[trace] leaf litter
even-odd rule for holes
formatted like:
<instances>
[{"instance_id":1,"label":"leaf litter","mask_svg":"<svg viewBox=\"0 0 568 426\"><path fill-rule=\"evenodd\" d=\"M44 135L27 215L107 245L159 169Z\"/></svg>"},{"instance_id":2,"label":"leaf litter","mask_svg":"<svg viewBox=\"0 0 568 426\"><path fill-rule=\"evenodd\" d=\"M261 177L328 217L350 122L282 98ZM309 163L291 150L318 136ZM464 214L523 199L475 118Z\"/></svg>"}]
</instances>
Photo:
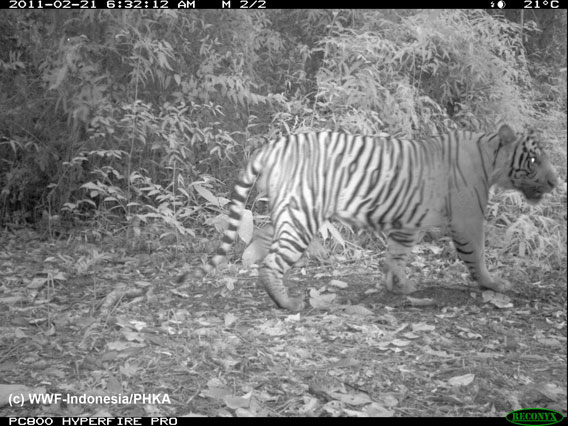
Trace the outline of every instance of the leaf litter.
<instances>
[{"instance_id":1,"label":"leaf litter","mask_svg":"<svg viewBox=\"0 0 568 426\"><path fill-rule=\"evenodd\" d=\"M416 260L416 265L445 268L436 282L425 282L418 274L419 291L411 297L392 295L374 286L383 279L381 272L362 266L364 261L315 267L307 263L291 273L290 283L296 292L307 295L311 308L295 314L275 309L270 300L246 273L235 276L233 270L179 288L170 279L181 266L169 263L170 253L129 253L113 244L51 243L31 238L25 244L15 236L1 235L2 258L0 289L0 415L93 415L130 416L170 415L243 417L252 416L502 416L514 409L537 406L566 413L566 297L552 297L565 282L565 277L548 284L539 278L539 286L530 289L530 299L525 284L517 284L516 292L502 295L463 285L462 271L447 263ZM14 392L102 396L139 394L168 396L167 402L130 404L26 404L11 408L8 396Z\"/></svg>"}]
</instances>

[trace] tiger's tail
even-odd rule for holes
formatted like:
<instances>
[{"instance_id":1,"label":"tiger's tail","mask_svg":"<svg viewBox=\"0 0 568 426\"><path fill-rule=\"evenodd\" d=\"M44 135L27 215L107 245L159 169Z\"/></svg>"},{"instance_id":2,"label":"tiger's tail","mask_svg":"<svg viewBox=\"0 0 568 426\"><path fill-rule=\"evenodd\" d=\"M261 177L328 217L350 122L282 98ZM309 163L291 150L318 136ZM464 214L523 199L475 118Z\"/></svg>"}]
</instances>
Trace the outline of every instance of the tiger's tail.
<instances>
[{"instance_id":1,"label":"tiger's tail","mask_svg":"<svg viewBox=\"0 0 568 426\"><path fill-rule=\"evenodd\" d=\"M263 164L260 152L256 152L252 159L248 163L242 176L235 185L229 217L229 226L225 231L220 245L215 254L207 263L196 270L184 272L176 278L175 282L180 284L187 280L189 277L197 279L202 278L213 271L226 257L237 238L237 232L241 222L245 208L245 203L251 190L255 183L257 178L263 172Z\"/></svg>"}]
</instances>

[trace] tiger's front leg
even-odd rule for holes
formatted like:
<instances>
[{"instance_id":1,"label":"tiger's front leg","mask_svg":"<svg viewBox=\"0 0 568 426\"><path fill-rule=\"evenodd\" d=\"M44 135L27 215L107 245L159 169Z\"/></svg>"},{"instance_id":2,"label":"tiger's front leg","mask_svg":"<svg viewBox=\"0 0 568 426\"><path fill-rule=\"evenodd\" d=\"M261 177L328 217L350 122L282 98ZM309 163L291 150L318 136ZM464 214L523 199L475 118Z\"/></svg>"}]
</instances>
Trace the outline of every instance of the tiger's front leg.
<instances>
[{"instance_id":1,"label":"tiger's front leg","mask_svg":"<svg viewBox=\"0 0 568 426\"><path fill-rule=\"evenodd\" d=\"M289 296L287 289L283 281L283 277L286 271L290 269L290 265L300 258L302 253L299 253L296 260L287 261L277 252L270 252L264 260L259 273L260 280L271 299L281 308L296 312L302 311L305 305L302 297L295 298Z\"/></svg>"},{"instance_id":2,"label":"tiger's front leg","mask_svg":"<svg viewBox=\"0 0 568 426\"><path fill-rule=\"evenodd\" d=\"M387 234L388 250L386 262L386 286L388 291L400 294L409 294L416 291L416 285L407 279L405 271L406 262L408 254L421 237L421 233L417 231L394 231Z\"/></svg>"},{"instance_id":3,"label":"tiger's front leg","mask_svg":"<svg viewBox=\"0 0 568 426\"><path fill-rule=\"evenodd\" d=\"M487 269L484 257L484 240L483 217L477 220L463 220L458 224L452 224L452 238L459 258L464 262L468 269L472 278L478 283L479 287L490 289L497 292L504 292L512 287L510 283L506 280L493 278Z\"/></svg>"}]
</instances>

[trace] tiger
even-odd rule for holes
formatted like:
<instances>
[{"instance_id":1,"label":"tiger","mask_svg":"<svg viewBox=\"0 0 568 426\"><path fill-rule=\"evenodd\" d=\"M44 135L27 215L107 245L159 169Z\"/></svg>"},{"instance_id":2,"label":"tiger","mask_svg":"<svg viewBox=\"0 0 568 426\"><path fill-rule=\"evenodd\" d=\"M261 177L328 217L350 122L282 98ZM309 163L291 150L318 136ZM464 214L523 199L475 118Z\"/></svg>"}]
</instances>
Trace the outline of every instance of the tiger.
<instances>
[{"instance_id":1,"label":"tiger","mask_svg":"<svg viewBox=\"0 0 568 426\"><path fill-rule=\"evenodd\" d=\"M416 290L416 285L408 280L404 270L407 256L427 228L442 227L448 230L458 255L479 287L504 292L512 286L505 280L493 278L488 271L484 259L484 217L491 186L520 191L529 203L536 204L557 185L557 178L534 130L517 134L505 123L495 132L482 133L460 130L419 140L380 136L366 136L330 131L312 132L285 136L267 143L253 153L240 180L236 183L230 211L229 224L217 253L200 269L201 276L210 272L224 259L235 241L249 193L256 182L257 189L267 195L271 222L269 229L270 248L260 267L259 278L269 296L279 308L295 312L303 310L305 305L302 297L290 297L283 281L284 275L301 257L323 223L333 218L356 227L384 233L387 241L387 254L385 262L385 283L388 291L400 294L410 294ZM177 282L182 283L191 273L187 272L178 277Z\"/></svg>"}]
</instances>

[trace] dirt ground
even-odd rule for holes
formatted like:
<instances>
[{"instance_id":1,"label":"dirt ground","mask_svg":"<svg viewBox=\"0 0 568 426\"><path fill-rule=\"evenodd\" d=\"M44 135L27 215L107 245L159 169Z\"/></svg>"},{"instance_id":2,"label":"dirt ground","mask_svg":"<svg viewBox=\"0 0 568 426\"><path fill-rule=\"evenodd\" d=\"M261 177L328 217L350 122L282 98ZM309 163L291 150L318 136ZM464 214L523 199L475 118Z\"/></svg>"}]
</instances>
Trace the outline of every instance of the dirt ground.
<instances>
[{"instance_id":1,"label":"dirt ground","mask_svg":"<svg viewBox=\"0 0 568 426\"><path fill-rule=\"evenodd\" d=\"M277 309L249 272L234 265L203 281L176 285L172 280L183 263L179 255L162 249L151 253L130 253L114 245L42 241L31 231L0 234L0 416L104 416L504 416L512 410L537 407L554 409L566 416L567 363L566 356L566 276L554 272L524 271L525 283L515 280L521 271L503 269L515 286L506 296L479 290L467 279L463 265L441 258L429 258L410 267L412 276L419 284L419 291L409 296L391 295L384 290L381 269L370 261L313 265L314 261L293 270L289 281L292 292L305 295L309 307L297 315ZM9 394L48 395L45 400L10 405Z\"/></svg>"}]
</instances>

